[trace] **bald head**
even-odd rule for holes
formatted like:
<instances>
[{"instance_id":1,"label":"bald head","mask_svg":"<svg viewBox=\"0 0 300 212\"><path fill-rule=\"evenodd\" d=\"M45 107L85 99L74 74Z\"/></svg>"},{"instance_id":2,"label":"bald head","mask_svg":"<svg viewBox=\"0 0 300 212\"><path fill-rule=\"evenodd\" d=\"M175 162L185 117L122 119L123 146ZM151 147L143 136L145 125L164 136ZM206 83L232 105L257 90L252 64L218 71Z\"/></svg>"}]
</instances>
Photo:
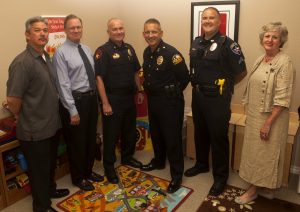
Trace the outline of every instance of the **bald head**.
<instances>
[{"instance_id":1,"label":"bald head","mask_svg":"<svg viewBox=\"0 0 300 212\"><path fill-rule=\"evenodd\" d=\"M118 18L112 18L108 20L107 25L107 32L109 36L109 39L117 45L122 45L125 35L124 25L122 20Z\"/></svg>"},{"instance_id":2,"label":"bald head","mask_svg":"<svg viewBox=\"0 0 300 212\"><path fill-rule=\"evenodd\" d=\"M117 18L112 18L108 20L107 24L107 28L108 28L116 22L118 22L122 23L123 26L123 21L121 19Z\"/></svg>"}]
</instances>

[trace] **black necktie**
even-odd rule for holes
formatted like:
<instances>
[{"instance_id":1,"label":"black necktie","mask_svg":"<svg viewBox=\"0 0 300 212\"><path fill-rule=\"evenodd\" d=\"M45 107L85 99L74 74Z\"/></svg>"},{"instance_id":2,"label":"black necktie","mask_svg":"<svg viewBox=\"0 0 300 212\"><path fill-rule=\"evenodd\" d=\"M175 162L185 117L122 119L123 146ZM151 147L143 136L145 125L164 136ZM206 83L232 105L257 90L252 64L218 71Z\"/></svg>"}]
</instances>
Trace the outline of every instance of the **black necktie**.
<instances>
[{"instance_id":1,"label":"black necktie","mask_svg":"<svg viewBox=\"0 0 300 212\"><path fill-rule=\"evenodd\" d=\"M85 69L86 69L86 73L87 73L90 86L94 91L96 89L95 76L92 66L89 60L88 59L87 55L86 55L81 46L82 45L78 45L78 50L81 57L84 63Z\"/></svg>"}]
</instances>

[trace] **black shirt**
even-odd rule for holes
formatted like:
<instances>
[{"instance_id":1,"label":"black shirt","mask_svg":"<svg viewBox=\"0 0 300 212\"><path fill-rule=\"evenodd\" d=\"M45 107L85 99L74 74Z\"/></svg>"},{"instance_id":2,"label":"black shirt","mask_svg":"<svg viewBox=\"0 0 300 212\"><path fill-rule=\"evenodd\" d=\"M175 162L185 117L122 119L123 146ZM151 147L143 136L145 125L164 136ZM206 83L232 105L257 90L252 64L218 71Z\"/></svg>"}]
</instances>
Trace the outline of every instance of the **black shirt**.
<instances>
[{"instance_id":1,"label":"black shirt","mask_svg":"<svg viewBox=\"0 0 300 212\"><path fill-rule=\"evenodd\" d=\"M162 41L160 43L154 52L151 52L149 45L144 51L143 57L144 61L143 66L145 80L144 85L145 90L152 91L158 91L162 90L165 86L173 84L175 85L179 85L181 90L185 89L189 82L189 72L186 65L185 61L183 57L179 51L170 45Z\"/></svg>"},{"instance_id":2,"label":"black shirt","mask_svg":"<svg viewBox=\"0 0 300 212\"><path fill-rule=\"evenodd\" d=\"M135 80L134 76L137 71L139 71L141 67L137 57L135 51L131 45L124 42L120 47L115 44L110 40L101 46L97 49L94 56L95 64L95 68L96 76L101 76L104 82L106 89L135 89Z\"/></svg>"},{"instance_id":3,"label":"black shirt","mask_svg":"<svg viewBox=\"0 0 300 212\"><path fill-rule=\"evenodd\" d=\"M212 83L216 80L220 78L226 78L233 82L235 76L246 70L245 59L243 54L239 45L228 37L227 36L223 36L219 32L209 40L206 40L202 37L197 37L192 44L190 51L190 67L191 79L192 85L206 83Z\"/></svg>"}]
</instances>

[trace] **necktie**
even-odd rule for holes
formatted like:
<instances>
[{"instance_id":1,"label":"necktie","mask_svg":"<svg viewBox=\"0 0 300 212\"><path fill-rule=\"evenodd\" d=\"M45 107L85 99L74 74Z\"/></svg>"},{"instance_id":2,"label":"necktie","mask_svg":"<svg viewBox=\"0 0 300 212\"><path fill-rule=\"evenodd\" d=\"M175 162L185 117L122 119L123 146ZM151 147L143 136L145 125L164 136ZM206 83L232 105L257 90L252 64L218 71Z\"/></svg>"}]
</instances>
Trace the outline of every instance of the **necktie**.
<instances>
[{"instance_id":1,"label":"necktie","mask_svg":"<svg viewBox=\"0 0 300 212\"><path fill-rule=\"evenodd\" d=\"M95 76L92 66L89 60L88 59L87 55L86 55L81 46L82 45L78 45L78 50L81 57L84 63L85 69L86 69L86 73L87 73L90 86L94 91L96 89Z\"/></svg>"}]
</instances>

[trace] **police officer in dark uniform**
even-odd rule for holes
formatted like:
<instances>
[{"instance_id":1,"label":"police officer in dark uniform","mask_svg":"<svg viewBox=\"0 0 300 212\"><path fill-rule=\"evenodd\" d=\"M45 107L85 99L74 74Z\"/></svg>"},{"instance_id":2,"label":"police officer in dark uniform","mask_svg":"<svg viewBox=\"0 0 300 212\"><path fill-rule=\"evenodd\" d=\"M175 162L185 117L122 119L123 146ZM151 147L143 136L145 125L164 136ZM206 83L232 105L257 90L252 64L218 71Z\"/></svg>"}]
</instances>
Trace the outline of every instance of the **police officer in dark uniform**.
<instances>
[{"instance_id":1,"label":"police officer in dark uniform","mask_svg":"<svg viewBox=\"0 0 300 212\"><path fill-rule=\"evenodd\" d=\"M231 97L233 92L234 84L238 82L245 77L247 72L243 54L238 44L227 37L221 35L219 31L220 23L220 15L218 9L211 7L207 7L202 14L202 26L204 33L204 37L197 37L192 44L190 52L190 64L191 82L193 87L192 96L192 107L195 135L194 133L197 160L195 166L185 171L185 176L189 177L209 171L209 152L211 146L212 154L212 162L214 183L209 192L209 195L216 196L222 193L226 184L229 173L229 149L228 130L231 113L230 108Z\"/></svg>"},{"instance_id":2,"label":"police officer in dark uniform","mask_svg":"<svg viewBox=\"0 0 300 212\"><path fill-rule=\"evenodd\" d=\"M116 184L119 180L114 169L114 164L116 160L115 149L117 141L121 138L121 164L128 165L137 168L141 167L143 164L132 157L135 151L136 139L136 110L134 98L135 93L139 90L142 90L138 76L138 72L141 68L138 59L132 46L123 42L125 36L125 32L122 20L115 18L109 20L107 25L108 27L107 31L109 36L109 41L97 49L94 56L97 85L102 103L103 121L103 162L106 176L109 182ZM142 96L138 95L139 100L144 97Z\"/></svg>"},{"instance_id":3,"label":"police officer in dark uniform","mask_svg":"<svg viewBox=\"0 0 300 212\"><path fill-rule=\"evenodd\" d=\"M182 143L182 128L184 112L184 99L182 91L185 89L189 82L189 73L187 67L183 58L179 51L166 43L161 39L163 34L159 21L155 19L150 19L145 22L143 35L146 41L149 45L145 50L143 56L144 60L143 67L145 79L144 88L148 96L148 104L150 131L154 152L154 157L149 164L142 166L141 170L146 171L150 171L156 169L164 169L167 156L170 164L171 176L172 180L167 188L167 192L172 193L176 192L180 187L182 180L184 165Z\"/></svg>"}]
</instances>

